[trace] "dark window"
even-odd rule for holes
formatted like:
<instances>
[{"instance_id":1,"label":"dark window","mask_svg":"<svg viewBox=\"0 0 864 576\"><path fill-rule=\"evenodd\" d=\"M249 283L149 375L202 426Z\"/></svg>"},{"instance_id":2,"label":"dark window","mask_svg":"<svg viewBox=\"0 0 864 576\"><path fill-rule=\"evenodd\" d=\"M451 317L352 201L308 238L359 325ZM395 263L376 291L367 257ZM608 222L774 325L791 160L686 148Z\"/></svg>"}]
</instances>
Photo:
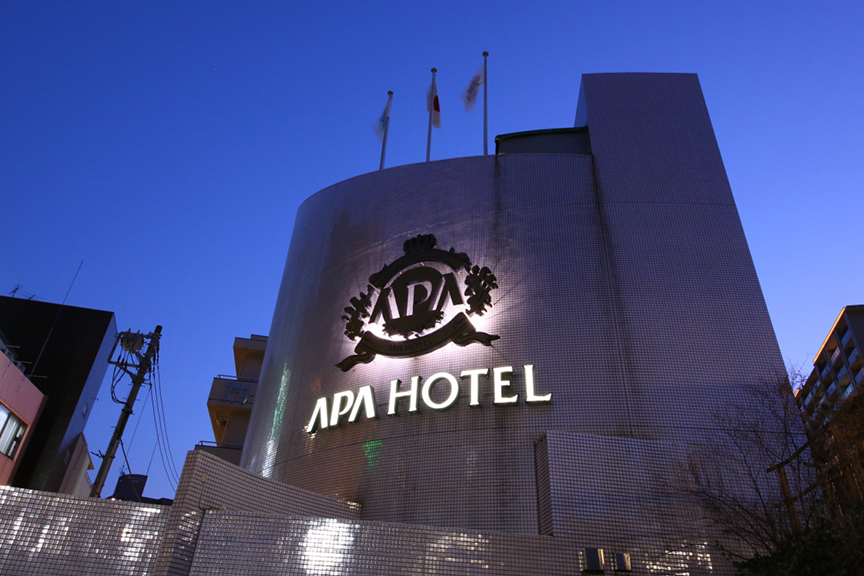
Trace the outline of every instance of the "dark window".
<instances>
[{"instance_id":1,"label":"dark window","mask_svg":"<svg viewBox=\"0 0 864 576\"><path fill-rule=\"evenodd\" d=\"M604 554L602 549L596 548L584 548L585 566L583 573L602 573L604 569Z\"/></svg>"}]
</instances>

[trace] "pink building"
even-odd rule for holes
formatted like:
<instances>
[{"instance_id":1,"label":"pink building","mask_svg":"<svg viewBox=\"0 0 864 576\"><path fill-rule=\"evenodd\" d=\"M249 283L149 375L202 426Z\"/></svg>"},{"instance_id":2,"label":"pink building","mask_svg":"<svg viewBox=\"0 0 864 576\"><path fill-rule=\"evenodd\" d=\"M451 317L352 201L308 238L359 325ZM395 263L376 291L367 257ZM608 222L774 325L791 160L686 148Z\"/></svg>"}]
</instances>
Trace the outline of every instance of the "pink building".
<instances>
[{"instance_id":1,"label":"pink building","mask_svg":"<svg viewBox=\"0 0 864 576\"><path fill-rule=\"evenodd\" d=\"M9 353L0 357L0 485L5 485L9 483L18 465L33 429L33 425L41 412L44 400L44 396L23 373ZM9 352L5 345L0 343L3 352Z\"/></svg>"}]
</instances>

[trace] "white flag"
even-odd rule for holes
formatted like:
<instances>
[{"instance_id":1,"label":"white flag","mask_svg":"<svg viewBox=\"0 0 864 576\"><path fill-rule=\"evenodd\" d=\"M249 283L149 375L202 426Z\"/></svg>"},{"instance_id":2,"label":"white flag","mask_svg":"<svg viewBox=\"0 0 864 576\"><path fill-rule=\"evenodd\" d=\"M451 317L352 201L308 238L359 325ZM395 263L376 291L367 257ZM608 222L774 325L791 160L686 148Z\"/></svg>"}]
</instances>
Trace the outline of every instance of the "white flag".
<instances>
[{"instance_id":1,"label":"white flag","mask_svg":"<svg viewBox=\"0 0 864 576\"><path fill-rule=\"evenodd\" d=\"M468 87L462 95L466 110L470 110L475 104L479 91L480 86L485 83L485 66L483 64L471 80Z\"/></svg>"},{"instance_id":2,"label":"white flag","mask_svg":"<svg viewBox=\"0 0 864 576\"><path fill-rule=\"evenodd\" d=\"M432 126L440 129L440 108L435 78L434 74L427 96L427 111L430 113Z\"/></svg>"}]
</instances>

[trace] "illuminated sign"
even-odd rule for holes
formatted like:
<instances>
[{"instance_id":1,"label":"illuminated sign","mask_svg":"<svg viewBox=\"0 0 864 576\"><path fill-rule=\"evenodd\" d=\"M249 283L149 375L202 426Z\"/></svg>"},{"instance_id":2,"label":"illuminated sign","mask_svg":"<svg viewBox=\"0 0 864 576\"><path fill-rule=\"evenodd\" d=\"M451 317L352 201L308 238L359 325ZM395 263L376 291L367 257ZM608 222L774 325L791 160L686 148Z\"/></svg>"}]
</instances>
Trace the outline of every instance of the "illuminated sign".
<instances>
[{"instance_id":1,"label":"illuminated sign","mask_svg":"<svg viewBox=\"0 0 864 576\"><path fill-rule=\"evenodd\" d=\"M387 416L398 415L400 407L410 413L418 412L420 401L427 408L433 410L443 410L454 405L460 396L460 381L464 384L466 380L469 392L470 406L480 406L481 377L487 384L491 376L494 405L517 404L520 395L511 388L514 371L512 366L463 370L459 379L447 372L438 372L424 379L413 375L407 385L397 379L390 381ZM329 403L327 397L318 398L306 431L311 434L321 429L337 426L347 418L348 423L355 423L361 415L368 419L377 418L377 407L373 387L368 385L360 388L356 392L349 390L336 393ZM551 403L552 393L538 394L535 388L534 365L523 365L525 403ZM432 398L432 389L437 386L447 387L446 399L437 401Z\"/></svg>"},{"instance_id":2,"label":"illuminated sign","mask_svg":"<svg viewBox=\"0 0 864 576\"><path fill-rule=\"evenodd\" d=\"M478 332L468 317L472 315L482 316L492 305L491 291L498 288L497 279L488 267L473 265L467 254L437 249L434 235L421 235L406 241L403 246L403 255L370 277L366 292L352 298L342 317L346 324L344 333L351 341L359 339L353 354L336 365L346 372L359 363L369 363L379 354L391 357L414 357L430 353L452 342L460 346L478 343L488 346L500 336ZM460 276L465 287L460 286Z\"/></svg>"}]
</instances>

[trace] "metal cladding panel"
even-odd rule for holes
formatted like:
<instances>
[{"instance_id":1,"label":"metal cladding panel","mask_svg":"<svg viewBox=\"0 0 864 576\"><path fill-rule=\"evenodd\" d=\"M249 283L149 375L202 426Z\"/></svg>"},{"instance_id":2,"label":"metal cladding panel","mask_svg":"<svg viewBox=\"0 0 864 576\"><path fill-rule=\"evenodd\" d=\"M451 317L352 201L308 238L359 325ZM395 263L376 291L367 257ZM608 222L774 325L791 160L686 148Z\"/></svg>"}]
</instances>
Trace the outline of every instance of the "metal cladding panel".
<instances>
[{"instance_id":1,"label":"metal cladding panel","mask_svg":"<svg viewBox=\"0 0 864 576\"><path fill-rule=\"evenodd\" d=\"M302 574L320 576L377 576L383 574L405 576L432 574L444 576L461 576L467 574L494 574L498 576L524 576L528 574L542 574L546 576L569 576L577 573L580 562L579 551L559 540L537 536L459 531L404 525L323 518L277 517L210 510L203 519L199 543L189 575L198 576L217 574L224 576L269 576L277 574Z\"/></svg>"},{"instance_id":2,"label":"metal cladding panel","mask_svg":"<svg viewBox=\"0 0 864 576\"><path fill-rule=\"evenodd\" d=\"M4 486L0 488L0 575L35 576L60 574L68 576L145 576L153 574L156 555L168 517L169 507L107 500L90 499Z\"/></svg>"},{"instance_id":3,"label":"metal cladding panel","mask_svg":"<svg viewBox=\"0 0 864 576\"><path fill-rule=\"evenodd\" d=\"M731 403L745 403L752 384L785 376L785 370L696 74L629 74L584 74L577 116L588 124L596 170L597 192L608 231L621 373L629 399L641 407L634 415L635 429L656 427L660 422L683 430L700 428ZM660 438L654 434L643 435L636 431L635 437Z\"/></svg>"},{"instance_id":4,"label":"metal cladding panel","mask_svg":"<svg viewBox=\"0 0 864 576\"><path fill-rule=\"evenodd\" d=\"M539 526L534 444L550 430L564 433L549 456L554 523L574 527L586 510L566 503L568 473L604 510L604 516L626 522L631 516L629 506L608 497L610 490L600 479L591 493L597 462L585 463L561 446L576 437L580 446L604 445L607 456L618 446L638 446L639 461L660 461L685 450L651 451L658 446L710 445L719 424L715 416L727 403L739 404L749 385L783 367L695 75L590 75L582 85L593 155L521 154L456 159L394 168L360 176L323 190L305 202L298 213L244 454L244 467L264 476L362 504L362 519L536 534ZM351 300L367 290L371 276L401 256L406 239L433 234L440 249L466 253L474 264L487 267L498 277L491 308L481 317L469 316L477 331L500 336L491 346L449 344L433 352L412 358L376 357L343 373L335 364L351 356L358 341L346 338L343 315ZM431 410L421 402L413 414L401 400L398 416L387 416L390 381L399 379L403 388L442 371L461 381L458 402L444 410ZM367 386L374 390L378 417L305 432L319 400ZM481 379L479 406L470 406L468 379L458 379L462 370L513 366L509 393L520 395L515 405L494 405L492 379ZM526 365L533 365L537 394L552 394L551 403L526 404ZM654 474L635 475L628 491L656 493L660 484ZM442 402L448 386L434 388L435 401ZM556 454L567 454L567 467L556 464ZM632 525L626 534L647 533Z\"/></svg>"},{"instance_id":5,"label":"metal cladding panel","mask_svg":"<svg viewBox=\"0 0 864 576\"><path fill-rule=\"evenodd\" d=\"M604 200L609 203L628 202L692 204L714 203L733 204L733 199L698 78L695 74L667 74L632 73L628 74L586 74L582 80L580 108L576 118L587 123L591 136L592 153L596 159L599 183Z\"/></svg>"},{"instance_id":6,"label":"metal cladding panel","mask_svg":"<svg viewBox=\"0 0 864 576\"><path fill-rule=\"evenodd\" d=\"M269 414L255 413L248 444L252 449L249 468L300 486L363 502L365 517L470 527L536 531L536 514L532 442L556 421L557 413L575 413L591 392L577 387L577 381L595 377L591 365L580 365L575 373L556 365L560 356L576 356L579 349L594 349L602 364L614 364L612 326L601 321L608 287L602 259L602 237L595 205L590 156L482 157L398 168L354 179L314 195L301 209L271 334L257 402L278 408ZM351 354L355 343L345 337L341 315L350 298L365 290L370 275L402 254L402 244L411 237L432 233L442 249L467 253L476 264L488 266L499 279L490 310L474 324L486 333L502 335L491 347L450 345L430 354L410 359L379 358L343 373L334 365ZM448 410L386 416L390 380L447 372L457 377L465 369L514 366L513 390L522 397L516 406L492 406L491 383L482 383L481 407L469 408L466 386L458 403ZM309 435L304 430L318 398L373 385L380 417ZM535 365L538 392L553 394L553 405L525 405L524 364ZM627 432L599 413L584 414L581 425L612 434ZM509 481L489 483L489 471L511 471ZM605 394L620 394L615 380L602 376ZM415 492L431 500L418 507ZM500 503L497 508L488 506L490 496Z\"/></svg>"}]
</instances>

